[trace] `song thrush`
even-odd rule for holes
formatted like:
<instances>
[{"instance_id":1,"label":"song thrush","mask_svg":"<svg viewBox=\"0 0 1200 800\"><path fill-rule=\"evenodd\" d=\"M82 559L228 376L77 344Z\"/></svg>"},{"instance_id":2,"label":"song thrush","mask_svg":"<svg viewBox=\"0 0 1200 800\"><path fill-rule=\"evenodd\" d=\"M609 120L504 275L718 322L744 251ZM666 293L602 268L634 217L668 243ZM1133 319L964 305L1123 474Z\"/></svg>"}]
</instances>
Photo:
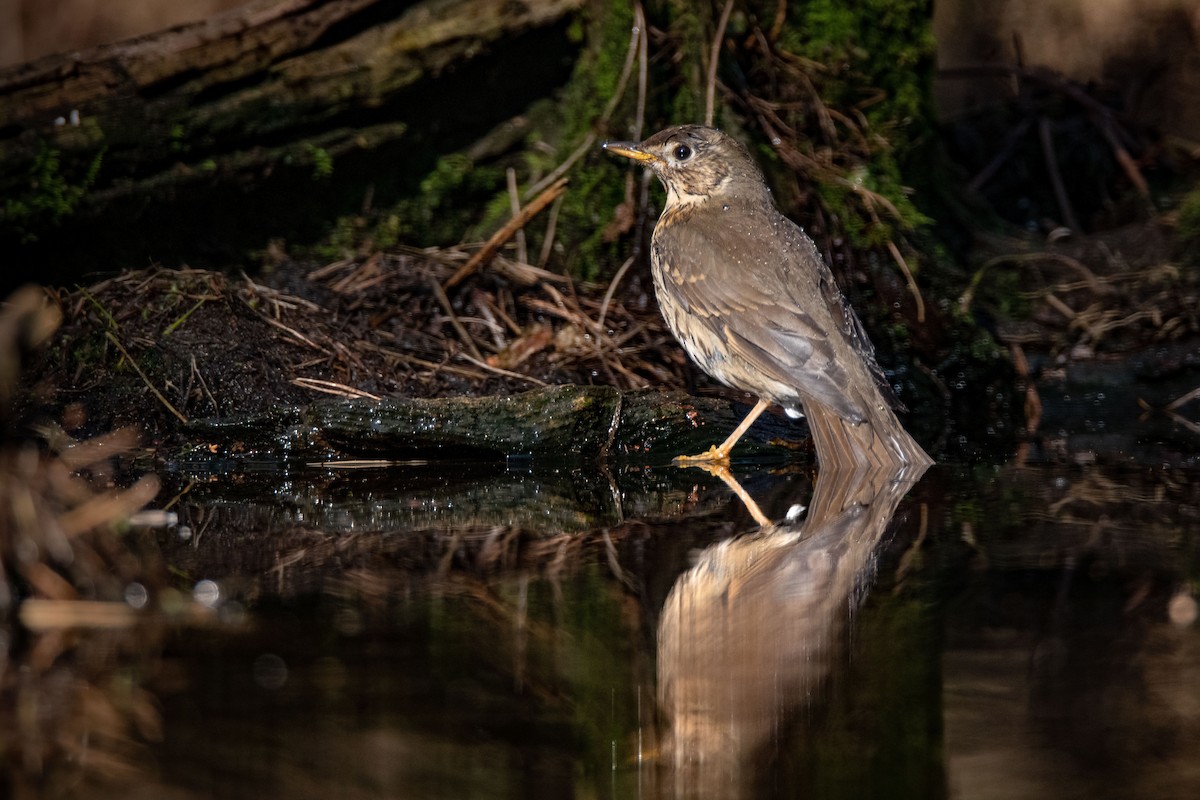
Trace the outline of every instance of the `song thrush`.
<instances>
[{"instance_id":1,"label":"song thrush","mask_svg":"<svg viewBox=\"0 0 1200 800\"><path fill-rule=\"evenodd\" d=\"M892 395L859 320L839 290L816 246L803 230L776 209L764 177L745 148L731 137L708 127L689 125L666 129L641 142L605 142L604 150L629 158L652 169L667 189L666 204L651 238L651 265L657 297L667 324L693 360L712 377L729 386L756 395L758 403L724 443L696 456L679 456L678 462L727 463L732 447L770 403L778 403L793 417L806 416L821 466L896 468L909 464L933 463L906 431L892 411Z\"/></svg>"}]
</instances>

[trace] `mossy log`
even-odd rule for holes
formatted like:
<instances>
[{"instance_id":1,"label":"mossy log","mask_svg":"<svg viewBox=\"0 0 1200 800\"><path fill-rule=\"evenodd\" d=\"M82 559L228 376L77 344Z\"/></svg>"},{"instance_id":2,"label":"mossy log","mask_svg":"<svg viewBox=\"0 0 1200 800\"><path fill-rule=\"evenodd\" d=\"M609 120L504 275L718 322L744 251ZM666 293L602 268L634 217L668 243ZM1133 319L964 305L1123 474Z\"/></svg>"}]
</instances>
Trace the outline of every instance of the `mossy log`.
<instances>
[{"instance_id":1,"label":"mossy log","mask_svg":"<svg viewBox=\"0 0 1200 800\"><path fill-rule=\"evenodd\" d=\"M584 0L425 0L410 5L371 0L265 0L204 21L125 42L43 59L0 72L0 239L26 245L72 217L72 230L93 250L117 220L120 236L135 239L158 235L149 256L165 260L175 255L165 243L209 237L216 246L241 234L236 216L247 208L272 208L273 233L260 222L244 234L261 249L267 234L285 235L321 216L331 221L330 196L345 193L347 204L361 208L370 186L382 193L389 170L380 170L381 149L389 146L395 180L420 181L444 155L480 141L567 79L572 54L578 49L565 32ZM346 180L334 187L329 180L335 158ZM261 195L268 177L275 179L274 194ZM339 160L357 154L357 164ZM79 227L95 216L93 228ZM292 228L278 224L292 217Z\"/></svg>"},{"instance_id":2,"label":"mossy log","mask_svg":"<svg viewBox=\"0 0 1200 800\"><path fill-rule=\"evenodd\" d=\"M201 478L191 496L207 498L202 503L292 524L302 521L326 531L518 525L533 531L575 531L616 524L629 516L671 517L699 512L729 495L722 481L700 470L670 466L673 456L701 451L723 440L748 410L723 400L650 390L623 393L608 386L555 386L511 396L332 401L260 415L190 422L188 429L196 447L169 460L173 472ZM780 416L764 415L739 443L735 456L753 469L789 460L803 449L806 430ZM282 469L289 475L282 489L278 476Z\"/></svg>"},{"instance_id":3,"label":"mossy log","mask_svg":"<svg viewBox=\"0 0 1200 800\"><path fill-rule=\"evenodd\" d=\"M399 93L481 55L492 41L553 23L578 8L583 0L530 0L518 4L495 0L426 0L402 10L380 0L289 1L268 0L208 20L125 42L48 58L0 72L0 164L16 165L34 155L39 143L89 159L102 150L114 173L135 175L133 180L113 181L108 191L117 194L141 192L156 166L169 166L176 182L202 172L270 163L278 155L267 142L286 141L303 160L305 143L331 147L367 147L404 130L409 124L325 128L325 124L350 110L376 107L395 100ZM189 152L213 161L211 168L188 162ZM5 192L19 175L1 173ZM321 131L311 136L300 135L305 128Z\"/></svg>"},{"instance_id":4,"label":"mossy log","mask_svg":"<svg viewBox=\"0 0 1200 800\"><path fill-rule=\"evenodd\" d=\"M204 453L243 454L309 461L321 459L436 460L449 461L530 459L556 464L571 463L666 464L676 455L701 451L724 440L747 410L720 399L691 397L683 393L651 390L626 392L603 386L555 386L511 396L328 401L301 408L239 418L193 421L187 428ZM738 447L738 455L786 455L788 450L771 442L801 446L805 428L768 415L750 429Z\"/></svg>"}]
</instances>

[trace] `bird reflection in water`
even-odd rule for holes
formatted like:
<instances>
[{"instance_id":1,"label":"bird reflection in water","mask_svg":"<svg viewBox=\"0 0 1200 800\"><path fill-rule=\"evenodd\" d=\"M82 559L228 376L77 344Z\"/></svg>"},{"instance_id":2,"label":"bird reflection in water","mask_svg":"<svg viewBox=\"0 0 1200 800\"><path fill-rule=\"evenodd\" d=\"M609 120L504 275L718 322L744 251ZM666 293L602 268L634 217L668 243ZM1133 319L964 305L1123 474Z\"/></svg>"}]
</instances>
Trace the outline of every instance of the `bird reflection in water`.
<instances>
[{"instance_id":1,"label":"bird reflection in water","mask_svg":"<svg viewBox=\"0 0 1200 800\"><path fill-rule=\"evenodd\" d=\"M872 577L876 553L901 499L927 468L921 465L893 471L821 469L807 517L801 522L764 527L756 533L721 542L702 552L695 566L678 578L666 601L658 629L658 693L667 726L661 755L679 796L751 797L757 767L772 755L773 734L798 711L832 669L850 613Z\"/></svg>"}]
</instances>

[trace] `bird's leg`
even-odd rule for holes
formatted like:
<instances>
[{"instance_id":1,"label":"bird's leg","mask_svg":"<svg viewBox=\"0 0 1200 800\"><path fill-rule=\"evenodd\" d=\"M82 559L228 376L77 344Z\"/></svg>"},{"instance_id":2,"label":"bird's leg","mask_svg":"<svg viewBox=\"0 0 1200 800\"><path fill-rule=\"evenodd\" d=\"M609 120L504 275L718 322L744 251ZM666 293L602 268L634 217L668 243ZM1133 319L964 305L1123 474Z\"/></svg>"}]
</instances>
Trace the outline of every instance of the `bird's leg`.
<instances>
[{"instance_id":1,"label":"bird's leg","mask_svg":"<svg viewBox=\"0 0 1200 800\"><path fill-rule=\"evenodd\" d=\"M698 464L713 463L728 464L730 452L734 446L754 422L769 405L769 401L760 398L757 403L740 424L721 445L711 447L708 451L692 456L678 456L674 459L674 463L681 464Z\"/></svg>"}]
</instances>

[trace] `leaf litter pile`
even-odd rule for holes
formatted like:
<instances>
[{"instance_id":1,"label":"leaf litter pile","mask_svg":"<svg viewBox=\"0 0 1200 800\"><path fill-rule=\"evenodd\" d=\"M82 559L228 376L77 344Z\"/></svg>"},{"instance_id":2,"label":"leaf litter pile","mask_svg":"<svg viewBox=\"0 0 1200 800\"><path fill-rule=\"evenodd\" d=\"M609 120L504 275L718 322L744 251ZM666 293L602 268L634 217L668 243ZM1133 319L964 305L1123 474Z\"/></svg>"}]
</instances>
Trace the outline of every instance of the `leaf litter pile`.
<instances>
[{"instance_id":1,"label":"leaf litter pile","mask_svg":"<svg viewBox=\"0 0 1200 800\"><path fill-rule=\"evenodd\" d=\"M253 279L206 271L154 269L126 274L58 295L65 319L60 333L35 369L37 401L29 411L50 412L70 431L100 432L131 423L159 441L185 421L264 411L284 405L302 405L328 395L371 399L389 396L426 397L514 393L553 383L604 384L624 389L689 386L697 377L666 330L644 278L631 276L616 296L608 297L604 286L579 286L561 276L498 257L492 267L447 290L443 287L468 260L464 251L431 250L376 254L315 267L289 261Z\"/></svg>"}]
</instances>

